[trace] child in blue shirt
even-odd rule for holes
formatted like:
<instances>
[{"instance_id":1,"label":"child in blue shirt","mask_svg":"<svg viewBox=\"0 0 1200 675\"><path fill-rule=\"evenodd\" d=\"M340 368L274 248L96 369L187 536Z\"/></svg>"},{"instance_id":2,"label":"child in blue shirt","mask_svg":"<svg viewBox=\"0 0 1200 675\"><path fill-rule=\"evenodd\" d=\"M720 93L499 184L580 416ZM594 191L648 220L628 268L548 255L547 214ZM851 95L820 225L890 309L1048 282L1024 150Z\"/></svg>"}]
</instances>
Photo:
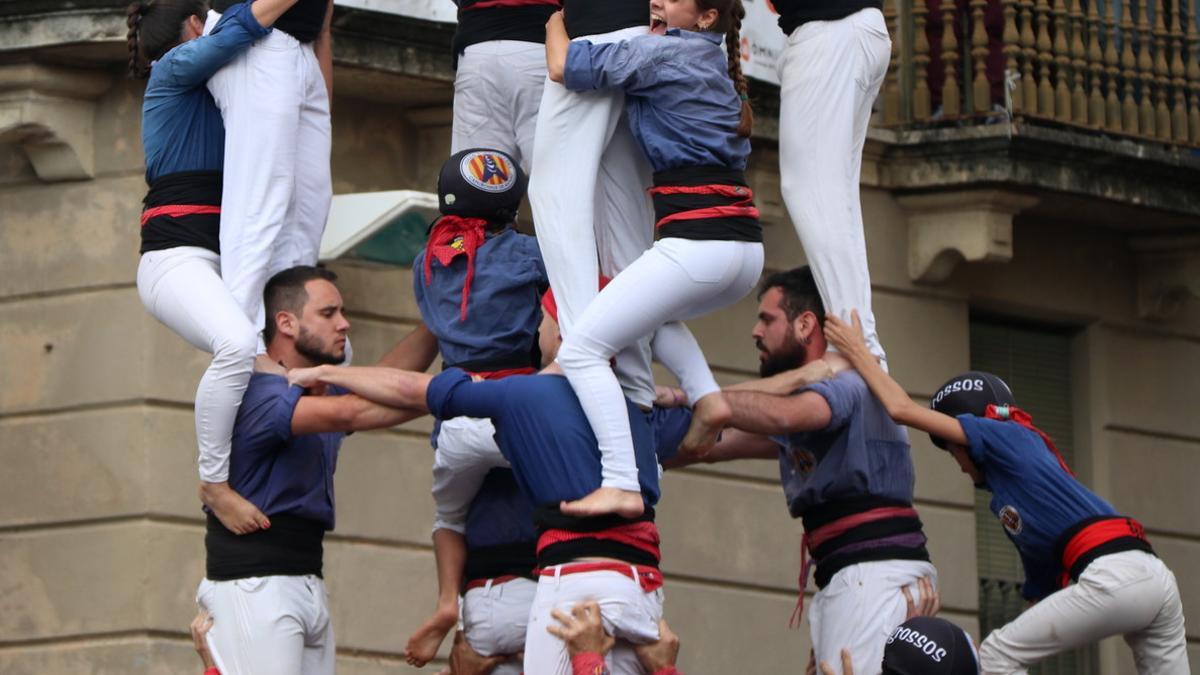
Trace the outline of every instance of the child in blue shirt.
<instances>
[{"instance_id":1,"label":"child in blue shirt","mask_svg":"<svg viewBox=\"0 0 1200 675\"><path fill-rule=\"evenodd\" d=\"M976 486L992 493L990 506L1020 554L1027 575L1021 594L1034 605L1018 618L987 636L978 652L983 673L1025 673L1028 666L1054 654L1114 635L1123 635L1132 648L1139 674L1189 674L1182 607L1174 574L1155 555L1139 522L1117 514L1113 507L1076 480L1049 437L1034 426L1031 417L1019 407L1004 381L990 373L968 372L951 379L933 396L930 409L917 405L881 367L867 347L858 315L852 312L852 326L828 316L824 331L829 341L850 360L896 422L928 432L936 445L949 451Z\"/></svg>"},{"instance_id":2,"label":"child in blue shirt","mask_svg":"<svg viewBox=\"0 0 1200 675\"><path fill-rule=\"evenodd\" d=\"M582 516L613 512L632 518L642 511L629 426L621 386L608 362L620 351L657 330L656 351L669 352L688 365L678 370L682 387L694 407L693 425L683 447L701 451L716 441L716 435L731 413L695 339L682 323L738 301L758 282L763 262L761 227L743 171L749 151L750 118L740 66L740 25L745 13L741 0L680 0L650 7L652 33L605 45L570 39L560 13L547 22L547 66L550 78L575 91L620 90L625 93L630 128L655 172L652 190L659 241L625 269L590 303L565 334L558 361L579 398L599 442L604 466L602 486L596 493L562 507L565 513Z\"/></svg>"},{"instance_id":3,"label":"child in blue shirt","mask_svg":"<svg viewBox=\"0 0 1200 675\"><path fill-rule=\"evenodd\" d=\"M195 417L202 488L215 514L228 529L240 535L268 526L269 521L258 509L228 487L230 445L234 422L253 367L258 330L243 313L221 278L219 237L225 134L220 113L206 86L209 77L271 31L272 24L297 0L260 0L233 5L208 35L201 36L208 4L202 0L137 0L127 10L131 74L148 78L142 110L142 133L148 190L141 220L141 256L136 277L139 295L148 312L195 347L213 354L213 359L198 386L195 399Z\"/></svg>"}]
</instances>

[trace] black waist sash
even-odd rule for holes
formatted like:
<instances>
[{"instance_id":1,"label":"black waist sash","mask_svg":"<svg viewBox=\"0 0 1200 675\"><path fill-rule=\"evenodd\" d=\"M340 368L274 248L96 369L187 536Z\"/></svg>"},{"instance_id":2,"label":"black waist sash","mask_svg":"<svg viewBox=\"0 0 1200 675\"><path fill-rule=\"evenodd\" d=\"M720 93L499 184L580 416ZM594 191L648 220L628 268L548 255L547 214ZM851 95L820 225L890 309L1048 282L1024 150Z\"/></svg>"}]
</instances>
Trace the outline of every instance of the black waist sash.
<instances>
[{"instance_id":1,"label":"black waist sash","mask_svg":"<svg viewBox=\"0 0 1200 675\"><path fill-rule=\"evenodd\" d=\"M221 581L267 576L285 575L290 576L310 575L322 576L324 526L316 521L289 515L271 515L271 528L244 535L237 535L225 528L214 515L208 514L205 540L206 552L206 575L210 580Z\"/></svg>"},{"instance_id":2,"label":"black waist sash","mask_svg":"<svg viewBox=\"0 0 1200 675\"><path fill-rule=\"evenodd\" d=\"M757 208L753 205L753 193L747 184L744 172L724 167L704 166L661 171L654 174L654 186L650 191L654 204L656 224L660 238L678 238L699 240L762 242L762 230Z\"/></svg>"},{"instance_id":3,"label":"black waist sash","mask_svg":"<svg viewBox=\"0 0 1200 675\"><path fill-rule=\"evenodd\" d=\"M200 247L219 254L220 210L222 191L222 174L218 171L187 171L161 176L151 184L144 200L141 233L141 253L184 246Z\"/></svg>"}]
</instances>

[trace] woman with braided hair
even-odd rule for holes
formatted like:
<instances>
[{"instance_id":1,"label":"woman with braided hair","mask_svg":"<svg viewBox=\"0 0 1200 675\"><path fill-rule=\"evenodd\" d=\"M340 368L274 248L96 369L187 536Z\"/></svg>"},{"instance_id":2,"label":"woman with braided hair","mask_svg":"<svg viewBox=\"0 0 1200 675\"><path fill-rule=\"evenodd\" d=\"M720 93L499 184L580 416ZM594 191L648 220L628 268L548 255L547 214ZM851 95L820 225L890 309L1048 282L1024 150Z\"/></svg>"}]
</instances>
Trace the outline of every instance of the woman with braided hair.
<instances>
[{"instance_id":1,"label":"woman with braided hair","mask_svg":"<svg viewBox=\"0 0 1200 675\"><path fill-rule=\"evenodd\" d=\"M143 104L142 133L148 190L141 219L141 257L137 274L138 291L146 310L190 344L215 355L197 389L194 403L203 499L227 528L241 535L270 525L264 514L229 488L227 481L231 436L236 414L253 367L258 329L252 325L223 283L220 273L219 225L224 149L223 119L205 85L210 76L270 30L271 24L297 0L256 0L235 6L207 36L202 36L208 6L205 0L136 0L127 9L129 68L133 77L148 78Z\"/></svg>"},{"instance_id":2,"label":"woman with braided hair","mask_svg":"<svg viewBox=\"0 0 1200 675\"><path fill-rule=\"evenodd\" d=\"M615 277L586 307L564 339L558 360L581 403L599 443L604 467L602 488L583 499L560 505L567 515L588 516L614 512L626 517L639 517L643 509L624 397L609 360L621 350L656 331L654 352L671 355L670 367L694 406L694 420L682 447L697 451L711 445L731 413L694 337L682 323L740 300L757 282L763 266L762 229L744 176L752 118L740 65L740 25L745 13L741 0L651 0L651 34L605 45L569 39L560 13L547 22L547 65L551 79L574 91L623 90L630 128L655 172L652 190L659 241Z\"/></svg>"}]
</instances>

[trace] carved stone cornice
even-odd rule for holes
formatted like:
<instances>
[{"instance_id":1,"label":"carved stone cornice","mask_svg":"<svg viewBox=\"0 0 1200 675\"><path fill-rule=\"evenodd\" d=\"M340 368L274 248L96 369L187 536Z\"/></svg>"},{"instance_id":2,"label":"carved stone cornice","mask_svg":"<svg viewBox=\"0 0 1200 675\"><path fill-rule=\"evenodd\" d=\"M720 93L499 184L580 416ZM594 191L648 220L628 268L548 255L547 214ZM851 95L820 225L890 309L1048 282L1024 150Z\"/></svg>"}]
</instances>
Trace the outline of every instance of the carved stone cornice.
<instances>
[{"instance_id":1,"label":"carved stone cornice","mask_svg":"<svg viewBox=\"0 0 1200 675\"><path fill-rule=\"evenodd\" d=\"M93 122L95 102L111 85L111 76L105 71L72 69L27 63L0 66L0 140L16 142L29 159L38 177L47 182L90 179L94 173L94 151Z\"/></svg>"},{"instance_id":2,"label":"carved stone cornice","mask_svg":"<svg viewBox=\"0 0 1200 675\"><path fill-rule=\"evenodd\" d=\"M911 280L921 283L943 282L960 262L1008 262L1012 257L1012 220L1016 214L1037 204L1037 198L1001 190L966 190L902 196L897 199L906 214L908 233L908 269Z\"/></svg>"}]
</instances>

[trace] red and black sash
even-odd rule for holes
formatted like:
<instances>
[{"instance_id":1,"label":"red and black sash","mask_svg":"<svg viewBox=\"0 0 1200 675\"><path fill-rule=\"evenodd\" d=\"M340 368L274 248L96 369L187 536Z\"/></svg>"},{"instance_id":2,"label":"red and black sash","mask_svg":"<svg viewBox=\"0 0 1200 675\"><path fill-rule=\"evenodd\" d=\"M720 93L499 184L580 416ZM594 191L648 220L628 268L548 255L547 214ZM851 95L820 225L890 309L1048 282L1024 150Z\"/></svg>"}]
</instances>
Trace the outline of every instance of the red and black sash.
<instances>
[{"instance_id":1,"label":"red and black sash","mask_svg":"<svg viewBox=\"0 0 1200 675\"><path fill-rule=\"evenodd\" d=\"M545 43L545 24L550 16L562 6L560 0L463 0L459 3L458 22L453 42L455 60L467 47L478 43L502 40L536 43Z\"/></svg>"},{"instance_id":2,"label":"red and black sash","mask_svg":"<svg viewBox=\"0 0 1200 675\"><path fill-rule=\"evenodd\" d=\"M144 207L141 218L141 253L185 246L200 247L219 254L220 212L222 189L222 174L218 171L190 171L171 174L159 178L152 183L143 201Z\"/></svg>"},{"instance_id":3,"label":"red and black sash","mask_svg":"<svg viewBox=\"0 0 1200 675\"><path fill-rule=\"evenodd\" d=\"M561 513L557 506L544 506L535 510L535 520L540 534L537 546L537 558L539 568L569 563L585 558L610 558L632 564L656 568L661 558L659 534L654 521L654 510L648 506L642 516L633 520L614 515L587 517L573 517Z\"/></svg>"},{"instance_id":4,"label":"red and black sash","mask_svg":"<svg viewBox=\"0 0 1200 675\"><path fill-rule=\"evenodd\" d=\"M753 203L753 192L748 186L743 172L722 167L688 167L681 169L657 172L654 177L654 186L649 190L655 209L656 226L660 237L706 240L762 242L762 233L758 210Z\"/></svg>"},{"instance_id":5,"label":"red and black sash","mask_svg":"<svg viewBox=\"0 0 1200 675\"><path fill-rule=\"evenodd\" d=\"M1084 520L1071 527L1060 536L1056 545L1056 559L1062 562L1062 572L1059 579L1059 587L1064 587L1077 580L1090 563L1102 556L1130 550L1139 550L1154 554L1153 550L1146 536L1144 527L1136 519L1120 516L1100 516Z\"/></svg>"}]
</instances>

